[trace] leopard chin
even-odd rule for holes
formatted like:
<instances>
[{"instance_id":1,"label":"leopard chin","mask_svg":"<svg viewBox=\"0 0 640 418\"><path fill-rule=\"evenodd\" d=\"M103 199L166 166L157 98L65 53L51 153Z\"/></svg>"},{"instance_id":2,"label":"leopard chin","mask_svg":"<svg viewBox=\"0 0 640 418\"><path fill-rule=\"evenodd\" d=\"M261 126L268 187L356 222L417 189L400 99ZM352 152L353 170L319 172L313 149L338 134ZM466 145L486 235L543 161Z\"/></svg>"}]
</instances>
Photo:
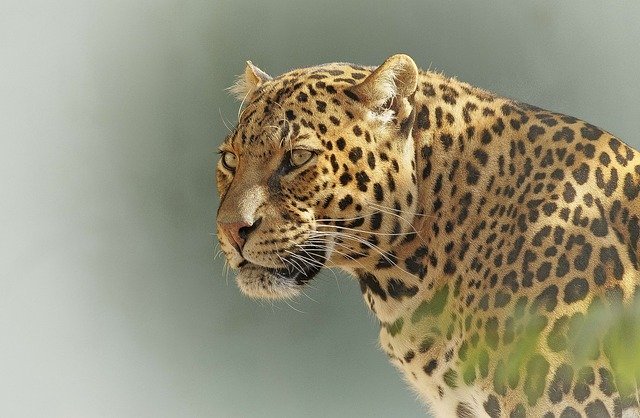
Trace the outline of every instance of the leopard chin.
<instances>
[{"instance_id":1,"label":"leopard chin","mask_svg":"<svg viewBox=\"0 0 640 418\"><path fill-rule=\"evenodd\" d=\"M241 291L246 295L253 298L270 299L282 299L293 298L299 295L303 287L319 273L324 266L327 258L327 251L323 248L318 247L304 252L306 254L295 254L283 259L286 267L280 268L271 268L245 261L241 264L236 278L236 282ZM303 259L307 262L299 261Z\"/></svg>"}]
</instances>

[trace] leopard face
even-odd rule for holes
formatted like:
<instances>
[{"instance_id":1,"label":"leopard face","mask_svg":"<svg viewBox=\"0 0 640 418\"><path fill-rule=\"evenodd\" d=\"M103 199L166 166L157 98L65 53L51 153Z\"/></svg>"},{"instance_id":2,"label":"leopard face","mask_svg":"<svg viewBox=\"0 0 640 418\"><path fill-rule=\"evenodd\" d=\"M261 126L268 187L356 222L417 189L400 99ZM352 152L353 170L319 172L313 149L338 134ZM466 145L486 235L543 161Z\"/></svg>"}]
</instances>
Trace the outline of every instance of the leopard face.
<instances>
[{"instance_id":1,"label":"leopard face","mask_svg":"<svg viewBox=\"0 0 640 418\"><path fill-rule=\"evenodd\" d=\"M405 167L415 167L413 142L410 138L414 115L412 103L416 71L414 62L401 60L373 73L371 69L344 64L318 67L294 71L273 79L249 63L244 75L233 90L245 103L236 128L222 143L217 168L217 184L221 199L217 220L218 237L230 266L237 271L237 283L243 292L252 297L280 298L293 296L325 266L340 266L348 270L366 265L371 253L379 252L377 237L387 234L401 234L409 227L393 211L415 211L417 192L415 172ZM401 80L389 86L389 77Z\"/></svg>"}]
</instances>

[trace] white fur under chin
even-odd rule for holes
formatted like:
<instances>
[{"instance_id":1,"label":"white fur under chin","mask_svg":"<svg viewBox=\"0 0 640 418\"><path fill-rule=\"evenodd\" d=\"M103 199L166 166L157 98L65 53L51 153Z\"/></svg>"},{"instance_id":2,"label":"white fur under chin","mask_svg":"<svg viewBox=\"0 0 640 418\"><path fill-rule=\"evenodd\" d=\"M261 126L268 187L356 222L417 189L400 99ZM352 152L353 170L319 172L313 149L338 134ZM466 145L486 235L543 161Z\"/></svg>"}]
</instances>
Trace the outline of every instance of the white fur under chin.
<instances>
[{"instance_id":1,"label":"white fur under chin","mask_svg":"<svg viewBox=\"0 0 640 418\"><path fill-rule=\"evenodd\" d=\"M297 297L301 293L300 288L295 282L279 276L272 273L267 270L252 266L241 268L236 277L236 282L241 291L246 295L252 298L269 299L285 299Z\"/></svg>"}]
</instances>

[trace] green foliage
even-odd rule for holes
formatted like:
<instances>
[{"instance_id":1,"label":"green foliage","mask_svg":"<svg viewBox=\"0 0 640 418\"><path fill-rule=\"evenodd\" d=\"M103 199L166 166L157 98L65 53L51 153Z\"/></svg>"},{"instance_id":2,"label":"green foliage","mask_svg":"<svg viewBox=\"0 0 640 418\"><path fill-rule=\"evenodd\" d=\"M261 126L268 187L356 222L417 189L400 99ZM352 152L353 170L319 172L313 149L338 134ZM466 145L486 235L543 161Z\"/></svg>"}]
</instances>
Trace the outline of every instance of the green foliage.
<instances>
[{"instance_id":1,"label":"green foliage","mask_svg":"<svg viewBox=\"0 0 640 418\"><path fill-rule=\"evenodd\" d=\"M550 350L555 355L567 355L567 361L576 371L595 362L604 360L603 366L609 363L614 379L613 383L623 398L635 395L640 379L640 295L631 304L623 303L621 297L615 298L608 294L606 300L596 296L585 313L578 312L561 316L550 327L546 316L522 311L502 322L500 347L495 350L489 350L490 345L485 337L476 345L469 347L465 344L465 354L461 355L463 375L465 382L470 377L474 377L476 368L481 371L486 362L482 362L482 355L489 351L497 368L494 378L494 386L498 392L504 392L508 387L514 388L522 382L526 386L534 386L530 374L540 373L540 368L546 373L550 371L547 362L540 359ZM544 329L550 330L545 334Z\"/></svg>"},{"instance_id":2,"label":"green foliage","mask_svg":"<svg viewBox=\"0 0 640 418\"><path fill-rule=\"evenodd\" d=\"M634 393L640 380L640 298L636 297L635 301L630 305L625 305L620 301L606 303L598 301L592 304L581 325L573 333L568 335L574 362L579 365L583 365L599 354L604 354L609 361L614 375L617 388L623 396ZM604 353L598 352L600 348Z\"/></svg>"}]
</instances>

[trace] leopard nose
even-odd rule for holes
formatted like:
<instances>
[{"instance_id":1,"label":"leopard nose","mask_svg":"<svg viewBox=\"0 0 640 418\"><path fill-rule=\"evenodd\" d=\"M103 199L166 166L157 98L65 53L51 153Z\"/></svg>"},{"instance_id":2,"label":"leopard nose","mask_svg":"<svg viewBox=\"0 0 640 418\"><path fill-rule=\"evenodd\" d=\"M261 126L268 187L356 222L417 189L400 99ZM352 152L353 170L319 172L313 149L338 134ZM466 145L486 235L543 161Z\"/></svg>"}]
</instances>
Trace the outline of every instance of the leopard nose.
<instances>
[{"instance_id":1,"label":"leopard nose","mask_svg":"<svg viewBox=\"0 0 640 418\"><path fill-rule=\"evenodd\" d=\"M220 227L224 234L226 234L232 242L236 247L239 252L241 252L248 237L253 231L257 229L262 221L262 218L260 218L251 224L244 221L237 222L221 223Z\"/></svg>"}]
</instances>

